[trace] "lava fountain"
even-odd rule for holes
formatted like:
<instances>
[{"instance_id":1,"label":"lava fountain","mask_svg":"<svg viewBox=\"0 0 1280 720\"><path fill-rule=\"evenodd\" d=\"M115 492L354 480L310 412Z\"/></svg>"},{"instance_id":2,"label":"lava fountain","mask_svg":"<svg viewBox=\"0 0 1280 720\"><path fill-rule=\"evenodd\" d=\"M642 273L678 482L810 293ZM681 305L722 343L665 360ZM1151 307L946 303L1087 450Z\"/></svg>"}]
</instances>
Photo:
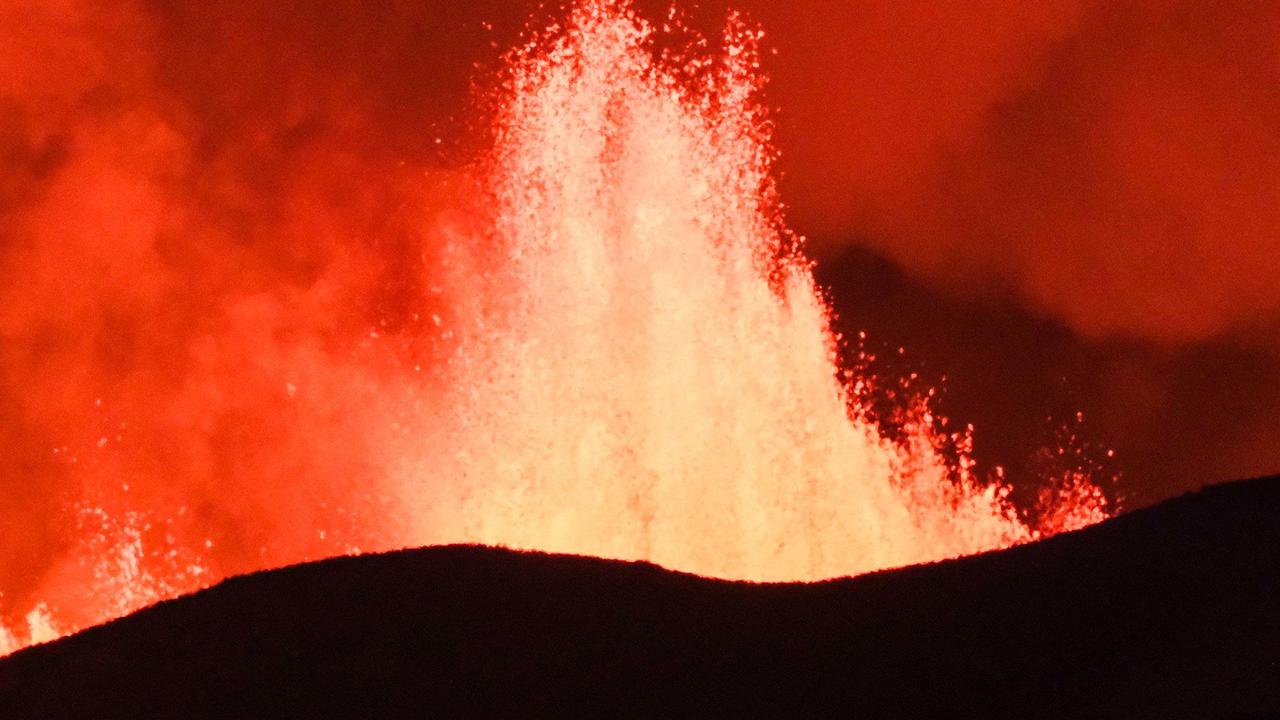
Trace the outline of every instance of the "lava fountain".
<instances>
[{"instance_id":1,"label":"lava fountain","mask_svg":"<svg viewBox=\"0 0 1280 720\"><path fill-rule=\"evenodd\" d=\"M245 502L235 515L250 525L266 511L297 518L317 517L299 503L346 505L351 517L387 517L382 526L360 528L361 550L456 542L471 542L648 561L705 575L750 580L812 580L934 560L1003 547L1099 520L1107 514L1103 496L1086 477L1044 479L1051 494L1040 525L1027 524L1007 499L1009 487L977 478L966 452L946 452L927 406L903 397L907 431L888 440L866 409L867 380L840 365L837 339L797 237L786 230L772 178L770 125L759 99L758 32L731 19L721 52L661 50L663 39L622 1L590 0L573 11L569 21L512 52L497 106L492 149L477 166L488 211L481 231L455 232L440 255L457 259L450 274L466 291L438 332L448 336L447 362L420 375L393 352L364 383L350 364L315 379L341 385L352 407L397 407L383 419L338 426L367 454L377 486L334 497L309 493L305 477L274 495L291 507ZM354 550L337 527L292 527L287 550L223 556L188 515L180 496L172 507L81 508L91 522L53 598L32 602L0 630L0 653L118 616L233 574Z\"/></svg>"},{"instance_id":2,"label":"lava fountain","mask_svg":"<svg viewBox=\"0 0 1280 720\"><path fill-rule=\"evenodd\" d=\"M863 410L854 387L841 380L828 309L781 218L773 184L768 120L759 103L758 34L732 19L719 57L678 61L653 49L654 32L622 3L589 2L577 10L566 30L515 52L491 170L497 242L509 260L496 275L490 323L462 347L455 361L455 432L437 445L453 452L409 471L410 476L450 478L418 514L420 536L654 561L665 566L721 577L766 580L817 579L945 558L1009 545L1036 537L1006 502L1004 486L978 483L965 459L956 468L941 456L925 409L907 442L887 442ZM1071 521L1095 518L1095 504Z\"/></svg>"}]
</instances>

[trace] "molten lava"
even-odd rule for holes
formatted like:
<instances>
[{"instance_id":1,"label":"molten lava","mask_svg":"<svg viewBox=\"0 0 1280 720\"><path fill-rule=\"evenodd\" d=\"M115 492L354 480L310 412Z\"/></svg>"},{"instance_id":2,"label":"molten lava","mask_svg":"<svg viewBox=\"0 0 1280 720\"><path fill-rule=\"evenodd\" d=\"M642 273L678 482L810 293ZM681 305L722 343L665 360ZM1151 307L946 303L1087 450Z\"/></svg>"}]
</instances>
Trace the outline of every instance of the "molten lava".
<instances>
[{"instance_id":1,"label":"molten lava","mask_svg":"<svg viewBox=\"0 0 1280 720\"><path fill-rule=\"evenodd\" d=\"M756 35L732 24L718 61L673 67L653 61L649 28L612 4L593 3L578 12L569 32L516 54L510 98L500 118L494 177L498 235L511 261L494 284L509 289L491 331L464 347L456 365L460 432L443 443L457 454L414 469L410 475L455 477L446 494L426 503L419 531L436 539L466 538L493 544L642 559L709 575L760 580L815 579L919 562L1009 545L1034 535L1014 515L998 485L983 486L939 457L924 423L907 446L884 441L837 376L835 339L807 265L782 227L771 183L767 123L757 102Z\"/></svg>"},{"instance_id":2,"label":"molten lava","mask_svg":"<svg viewBox=\"0 0 1280 720\"><path fill-rule=\"evenodd\" d=\"M773 185L768 120L759 103L758 34L733 19L720 53L685 55L657 48L659 37L622 2L590 0L566 24L513 53L494 126L494 145L480 167L490 211L481 231L455 234L441 253L467 297L436 330L450 348L447 361L427 371L390 360L367 378L332 372L329 383L364 383L396 408L348 430L375 463L375 484L323 502L344 502L354 514L385 516L383 524L361 532L362 544L334 545L343 528L298 526L293 541L255 561L219 562L220 545L168 526L178 522L166 508L83 505L84 534L69 570L0 632L0 651L57 636L240 572L342 552L450 542L476 542L655 562L705 575L756 580L810 580L946 558L1015 544L1105 518L1104 497L1085 476L1052 483L1040 526L1029 526L1008 500L1009 487L976 478L961 437L959 460L947 452L927 405L905 397L906 434L888 440L865 408L866 380L841 370L829 314L795 238L785 228ZM282 503L306 503L306 477L281 492Z\"/></svg>"}]
</instances>

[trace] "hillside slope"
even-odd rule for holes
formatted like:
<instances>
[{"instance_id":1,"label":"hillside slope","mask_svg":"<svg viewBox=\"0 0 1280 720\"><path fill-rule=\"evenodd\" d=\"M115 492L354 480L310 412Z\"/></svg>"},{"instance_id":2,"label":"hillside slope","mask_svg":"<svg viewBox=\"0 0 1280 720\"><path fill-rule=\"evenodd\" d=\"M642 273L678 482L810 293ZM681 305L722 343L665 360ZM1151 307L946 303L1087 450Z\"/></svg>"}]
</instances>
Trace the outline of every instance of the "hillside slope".
<instances>
[{"instance_id":1,"label":"hillside slope","mask_svg":"<svg viewBox=\"0 0 1280 720\"><path fill-rule=\"evenodd\" d=\"M854 717L991 717L1242 718L1280 715L1280 477L1222 485L1047 541L986 555L812 585L755 585L701 579L645 564L457 546L331 560L246 576L0 661L0 718L405 717L564 714L682 715L732 711L755 715L835 710Z\"/></svg>"}]
</instances>

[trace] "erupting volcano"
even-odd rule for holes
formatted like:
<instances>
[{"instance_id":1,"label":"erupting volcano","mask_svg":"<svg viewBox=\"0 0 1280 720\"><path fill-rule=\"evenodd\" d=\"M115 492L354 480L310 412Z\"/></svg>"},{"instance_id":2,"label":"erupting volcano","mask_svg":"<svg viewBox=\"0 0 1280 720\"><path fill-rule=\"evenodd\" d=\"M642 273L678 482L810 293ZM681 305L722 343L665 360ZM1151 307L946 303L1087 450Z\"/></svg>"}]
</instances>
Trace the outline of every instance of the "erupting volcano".
<instances>
[{"instance_id":1,"label":"erupting volcano","mask_svg":"<svg viewBox=\"0 0 1280 720\"><path fill-rule=\"evenodd\" d=\"M632 559L710 576L769 581L820 579L959 556L1017 544L1098 521L1108 515L1104 494L1080 472L1042 478L1044 506L1016 509L1003 480L979 477L966 451L967 433L946 433L924 397L900 397L904 431L892 435L879 426L865 399L882 389L841 362L841 342L797 236L787 229L775 187L769 117L762 105L757 31L734 17L717 52L652 28L621 1L587 0L568 20L508 55L488 152L462 172L481 189L480 215L446 233L432 252L448 260L440 278L452 303L419 338L443 350L430 366L387 343L364 348L378 357L310 376L342 401L324 412L360 418L328 428L327 442L363 453L361 484L342 482L309 489L305 469L274 494L222 500L239 522L252 527L256 514L316 506L342 509L338 514L302 511L288 541L255 553L251 532L227 551L185 513L196 501L177 492L129 493L130 477L165 475L164 456L129 456L87 475L68 505L81 535L41 583L8 601L0 653L105 620L238 573L346 552L463 542ZM352 528L310 522L349 516ZM309 389L281 378L290 398ZM305 412L279 422L306 422Z\"/></svg>"}]
</instances>

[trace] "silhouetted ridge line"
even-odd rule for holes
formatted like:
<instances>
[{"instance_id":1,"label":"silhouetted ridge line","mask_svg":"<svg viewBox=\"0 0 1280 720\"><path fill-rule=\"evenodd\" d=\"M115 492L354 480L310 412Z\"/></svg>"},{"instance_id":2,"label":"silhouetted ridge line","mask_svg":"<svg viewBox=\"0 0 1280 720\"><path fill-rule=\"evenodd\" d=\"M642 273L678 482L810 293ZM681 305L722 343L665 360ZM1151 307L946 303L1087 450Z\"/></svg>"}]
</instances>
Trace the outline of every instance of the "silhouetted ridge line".
<instances>
[{"instance_id":1,"label":"silhouetted ridge line","mask_svg":"<svg viewBox=\"0 0 1280 720\"><path fill-rule=\"evenodd\" d=\"M724 712L798 714L832 711L865 717L1262 717L1280 715L1280 477L1221 485L1035 544L963 559L814 584L757 585L705 579L646 564L458 546L335 559L246 576L0 661L0 718L208 717L340 717L517 716L590 712L643 715Z\"/></svg>"}]
</instances>

